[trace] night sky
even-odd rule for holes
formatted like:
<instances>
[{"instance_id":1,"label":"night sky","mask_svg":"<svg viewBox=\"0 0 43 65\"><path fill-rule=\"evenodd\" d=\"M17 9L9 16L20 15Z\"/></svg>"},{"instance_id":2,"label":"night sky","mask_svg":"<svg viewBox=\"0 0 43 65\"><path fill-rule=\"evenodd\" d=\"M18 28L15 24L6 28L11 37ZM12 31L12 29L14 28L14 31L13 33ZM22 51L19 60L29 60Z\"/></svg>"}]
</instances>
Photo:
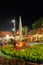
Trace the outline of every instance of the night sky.
<instances>
[{"instance_id":1,"label":"night sky","mask_svg":"<svg viewBox=\"0 0 43 65\"><path fill-rule=\"evenodd\" d=\"M29 29L30 28L31 30L31 24L35 22L34 21L40 18L41 17L43 17L43 2L39 1L30 0L29 2L23 1L17 2L19 1L9 1L3 2L5 1L0 2L1 3L0 6L0 31L5 30L7 30L12 31L13 25L13 23L11 22L15 15L16 23L16 28L18 28L18 20L20 15L22 18L22 22L23 26L27 25Z\"/></svg>"}]
</instances>

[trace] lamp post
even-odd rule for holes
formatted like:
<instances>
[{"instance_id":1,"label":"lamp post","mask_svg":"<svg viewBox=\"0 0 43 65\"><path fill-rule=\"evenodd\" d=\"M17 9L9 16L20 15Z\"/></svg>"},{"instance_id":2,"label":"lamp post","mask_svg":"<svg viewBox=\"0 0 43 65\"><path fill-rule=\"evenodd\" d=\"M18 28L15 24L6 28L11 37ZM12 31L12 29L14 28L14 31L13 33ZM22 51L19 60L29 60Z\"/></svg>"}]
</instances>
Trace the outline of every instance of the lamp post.
<instances>
[{"instance_id":1,"label":"lamp post","mask_svg":"<svg viewBox=\"0 0 43 65\"><path fill-rule=\"evenodd\" d=\"M15 17L12 21L14 25L14 28L12 29L14 32L14 34L16 30L15 27Z\"/></svg>"}]
</instances>

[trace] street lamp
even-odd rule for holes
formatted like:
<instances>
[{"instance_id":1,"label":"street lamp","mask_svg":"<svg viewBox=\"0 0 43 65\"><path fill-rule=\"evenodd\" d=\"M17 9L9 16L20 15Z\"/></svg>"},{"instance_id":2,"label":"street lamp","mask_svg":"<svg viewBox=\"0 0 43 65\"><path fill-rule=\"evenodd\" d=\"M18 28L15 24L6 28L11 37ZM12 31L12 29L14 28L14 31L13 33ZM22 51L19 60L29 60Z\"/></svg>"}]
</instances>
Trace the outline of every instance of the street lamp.
<instances>
[{"instance_id":1,"label":"street lamp","mask_svg":"<svg viewBox=\"0 0 43 65\"><path fill-rule=\"evenodd\" d=\"M16 20L12 20L13 24L15 21Z\"/></svg>"},{"instance_id":2,"label":"street lamp","mask_svg":"<svg viewBox=\"0 0 43 65\"><path fill-rule=\"evenodd\" d=\"M15 34L15 17L12 21L14 25L14 28L12 29L14 32Z\"/></svg>"},{"instance_id":3,"label":"street lamp","mask_svg":"<svg viewBox=\"0 0 43 65\"><path fill-rule=\"evenodd\" d=\"M13 28L12 31L15 31L15 28Z\"/></svg>"}]
</instances>

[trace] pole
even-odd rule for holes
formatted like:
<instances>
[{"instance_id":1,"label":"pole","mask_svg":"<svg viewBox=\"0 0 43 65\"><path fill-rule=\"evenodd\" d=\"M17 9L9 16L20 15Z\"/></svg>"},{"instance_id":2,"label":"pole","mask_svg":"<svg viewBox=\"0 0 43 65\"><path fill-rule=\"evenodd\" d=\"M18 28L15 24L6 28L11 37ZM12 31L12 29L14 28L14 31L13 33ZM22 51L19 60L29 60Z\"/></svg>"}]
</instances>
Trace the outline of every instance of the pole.
<instances>
[{"instance_id":1,"label":"pole","mask_svg":"<svg viewBox=\"0 0 43 65\"><path fill-rule=\"evenodd\" d=\"M14 35L16 31L15 26L15 16L14 19Z\"/></svg>"}]
</instances>

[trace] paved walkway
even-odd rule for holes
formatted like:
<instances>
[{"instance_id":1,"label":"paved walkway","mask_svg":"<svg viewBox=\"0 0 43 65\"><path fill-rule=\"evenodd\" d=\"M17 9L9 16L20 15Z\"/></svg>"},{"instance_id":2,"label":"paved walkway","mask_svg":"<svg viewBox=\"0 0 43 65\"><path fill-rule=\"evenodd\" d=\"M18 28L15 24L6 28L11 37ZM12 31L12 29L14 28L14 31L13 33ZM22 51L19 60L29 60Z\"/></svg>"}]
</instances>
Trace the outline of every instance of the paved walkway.
<instances>
[{"instance_id":1,"label":"paved walkway","mask_svg":"<svg viewBox=\"0 0 43 65\"><path fill-rule=\"evenodd\" d=\"M29 43L26 44L32 46L34 45L37 44L43 44L43 42L31 42Z\"/></svg>"}]
</instances>

